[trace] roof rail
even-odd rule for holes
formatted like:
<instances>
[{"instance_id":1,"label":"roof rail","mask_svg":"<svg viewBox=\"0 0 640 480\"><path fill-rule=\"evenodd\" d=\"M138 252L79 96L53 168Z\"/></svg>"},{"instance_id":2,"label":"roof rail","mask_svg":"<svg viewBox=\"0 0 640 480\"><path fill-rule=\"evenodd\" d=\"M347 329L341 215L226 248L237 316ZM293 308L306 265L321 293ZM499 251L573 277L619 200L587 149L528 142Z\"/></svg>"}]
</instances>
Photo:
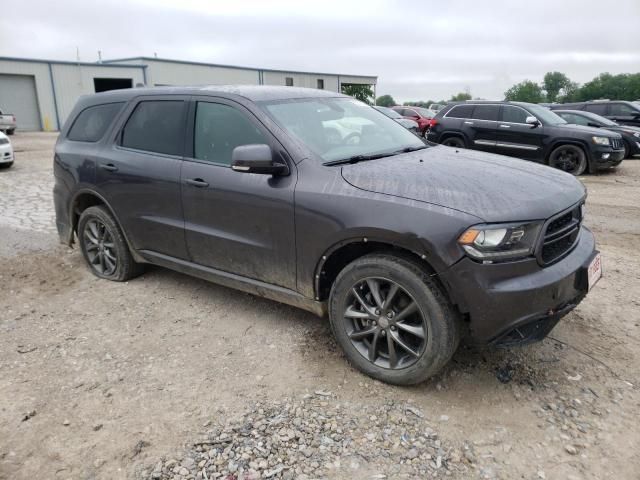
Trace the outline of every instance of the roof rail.
<instances>
[{"instance_id":1,"label":"roof rail","mask_svg":"<svg viewBox=\"0 0 640 480\"><path fill-rule=\"evenodd\" d=\"M609 99L595 99L590 101L594 102L607 102L612 100Z\"/></svg>"}]
</instances>

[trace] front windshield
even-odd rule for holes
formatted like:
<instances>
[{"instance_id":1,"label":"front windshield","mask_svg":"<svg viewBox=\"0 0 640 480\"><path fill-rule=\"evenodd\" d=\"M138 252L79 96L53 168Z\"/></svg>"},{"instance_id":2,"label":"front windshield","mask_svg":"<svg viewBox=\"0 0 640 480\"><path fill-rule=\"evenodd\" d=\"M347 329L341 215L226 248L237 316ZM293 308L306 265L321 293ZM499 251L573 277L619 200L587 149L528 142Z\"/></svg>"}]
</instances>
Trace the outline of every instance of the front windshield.
<instances>
[{"instance_id":1,"label":"front windshield","mask_svg":"<svg viewBox=\"0 0 640 480\"><path fill-rule=\"evenodd\" d=\"M533 104L527 104L526 106L527 110L535 116L539 120L546 125L556 125L567 124L567 122L561 117L555 113L545 107Z\"/></svg>"},{"instance_id":2,"label":"front windshield","mask_svg":"<svg viewBox=\"0 0 640 480\"><path fill-rule=\"evenodd\" d=\"M378 110L390 118L395 119L401 119L403 118L399 113L392 109L385 107L374 107Z\"/></svg>"},{"instance_id":3,"label":"front windshield","mask_svg":"<svg viewBox=\"0 0 640 480\"><path fill-rule=\"evenodd\" d=\"M589 119L593 120L606 126L616 126L619 125L615 122L608 119L607 118L594 113L581 111L580 114Z\"/></svg>"},{"instance_id":4,"label":"front windshield","mask_svg":"<svg viewBox=\"0 0 640 480\"><path fill-rule=\"evenodd\" d=\"M435 117L436 114L437 113L430 109L411 107L415 110L422 116L427 118L431 118Z\"/></svg>"},{"instance_id":5,"label":"front windshield","mask_svg":"<svg viewBox=\"0 0 640 480\"><path fill-rule=\"evenodd\" d=\"M395 121L373 108L357 100L350 98L311 98L259 103L261 108L268 113L279 126L300 140L325 162L349 159L358 156L368 156L395 152L405 149L425 148L425 144L415 135Z\"/></svg>"}]
</instances>

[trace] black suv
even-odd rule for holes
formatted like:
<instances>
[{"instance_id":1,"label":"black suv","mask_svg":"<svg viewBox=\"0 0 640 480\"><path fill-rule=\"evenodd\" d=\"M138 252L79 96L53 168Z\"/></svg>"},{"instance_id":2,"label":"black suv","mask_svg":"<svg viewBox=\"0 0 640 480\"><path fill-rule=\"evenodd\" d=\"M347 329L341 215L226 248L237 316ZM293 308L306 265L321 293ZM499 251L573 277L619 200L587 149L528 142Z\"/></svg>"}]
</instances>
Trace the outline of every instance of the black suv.
<instances>
[{"instance_id":1,"label":"black suv","mask_svg":"<svg viewBox=\"0 0 640 480\"><path fill-rule=\"evenodd\" d=\"M348 358L358 368L377 379L398 384L416 383L436 373L454 353L464 332L476 343L507 345L542 339L561 317L577 305L600 276L600 260L592 233L581 224L586 188L571 175L540 165L477 152L428 145L386 115L347 96L310 89L250 86L119 90L80 98L58 138L54 160L56 221L61 241L70 246L76 238L91 272L102 278L121 282L139 274L144 263L156 264L328 316L333 333ZM343 123L362 125L358 134L347 141L332 133Z\"/></svg>"},{"instance_id":2,"label":"black suv","mask_svg":"<svg viewBox=\"0 0 640 480\"><path fill-rule=\"evenodd\" d=\"M561 104L552 104L548 107L553 110L582 110L602 116L619 124L640 127L640 101L602 100L593 101Z\"/></svg>"},{"instance_id":3,"label":"black suv","mask_svg":"<svg viewBox=\"0 0 640 480\"><path fill-rule=\"evenodd\" d=\"M554 112L570 124L581 125L598 128L615 132L621 135L624 143L625 154L624 158L640 155L640 127L635 127L627 125L620 125L613 121L601 116L587 111L575 110L554 110Z\"/></svg>"},{"instance_id":4,"label":"black suv","mask_svg":"<svg viewBox=\"0 0 640 480\"><path fill-rule=\"evenodd\" d=\"M566 121L546 108L533 104L518 102L470 102L449 104L439 112L433 120L427 138L430 141L460 148L467 148L517 157L546 164L575 175L580 175L588 168L590 172L618 165L624 157L624 148L621 136L615 133L587 127L568 125Z\"/></svg>"}]
</instances>

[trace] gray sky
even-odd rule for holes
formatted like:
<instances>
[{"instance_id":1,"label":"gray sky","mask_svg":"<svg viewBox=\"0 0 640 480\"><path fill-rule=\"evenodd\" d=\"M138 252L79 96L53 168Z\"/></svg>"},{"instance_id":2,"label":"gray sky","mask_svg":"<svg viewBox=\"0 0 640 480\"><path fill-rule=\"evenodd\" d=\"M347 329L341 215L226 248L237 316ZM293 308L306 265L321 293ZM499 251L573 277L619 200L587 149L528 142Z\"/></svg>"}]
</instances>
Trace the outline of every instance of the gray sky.
<instances>
[{"instance_id":1,"label":"gray sky","mask_svg":"<svg viewBox=\"0 0 640 480\"><path fill-rule=\"evenodd\" d=\"M538 0L468 1L452 0L422 1L282 0L130 0L126 1L104 0L19 0L3 9L0 19L0 55L68 60L75 60L77 45L82 61L96 61L99 49L105 59L132 56L152 56L155 51L159 57L260 67L375 75L379 76L378 95L389 93L398 101L449 98L452 94L469 89L473 95L485 98L500 98L509 86L524 79L540 81L546 71L557 70L582 83L605 71L619 73L640 71L640 0L594 1Z\"/></svg>"}]
</instances>

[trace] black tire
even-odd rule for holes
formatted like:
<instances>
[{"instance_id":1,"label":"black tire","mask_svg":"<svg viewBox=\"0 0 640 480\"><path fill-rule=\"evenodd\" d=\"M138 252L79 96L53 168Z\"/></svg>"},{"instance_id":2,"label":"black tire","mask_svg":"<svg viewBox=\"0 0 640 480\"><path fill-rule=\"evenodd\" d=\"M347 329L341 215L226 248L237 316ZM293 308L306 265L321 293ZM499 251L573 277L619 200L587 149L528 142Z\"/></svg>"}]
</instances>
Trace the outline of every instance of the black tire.
<instances>
[{"instance_id":1,"label":"black tire","mask_svg":"<svg viewBox=\"0 0 640 480\"><path fill-rule=\"evenodd\" d=\"M329 316L333 334L350 362L363 373L387 383L398 385L409 385L422 382L437 373L450 359L460 343L460 320L457 312L448 300L439 285L416 263L408 259L389 254L372 254L360 258L347 265L339 274L332 287L329 302ZM389 295L393 285L397 286L394 294ZM371 289L370 282L377 282L377 287ZM374 345L374 353L371 357L371 345ZM357 298L367 303L367 308ZM369 316L370 307L375 309Z\"/></svg>"},{"instance_id":2,"label":"black tire","mask_svg":"<svg viewBox=\"0 0 640 480\"><path fill-rule=\"evenodd\" d=\"M455 136L450 136L441 142L442 145L457 148L466 148L466 146L465 142L461 137Z\"/></svg>"},{"instance_id":3,"label":"black tire","mask_svg":"<svg viewBox=\"0 0 640 480\"><path fill-rule=\"evenodd\" d=\"M15 133L15 129L9 129L11 130L7 130L6 133L8 135L13 135Z\"/></svg>"},{"instance_id":4,"label":"black tire","mask_svg":"<svg viewBox=\"0 0 640 480\"><path fill-rule=\"evenodd\" d=\"M556 147L549 156L548 162L549 166L556 168L576 176L582 175L587 168L587 158L582 148L575 145L566 144Z\"/></svg>"},{"instance_id":5,"label":"black tire","mask_svg":"<svg viewBox=\"0 0 640 480\"><path fill-rule=\"evenodd\" d=\"M630 148L631 150L629 143L625 140L624 142L623 140L624 150L624 154L623 159L626 159L630 157Z\"/></svg>"},{"instance_id":6,"label":"black tire","mask_svg":"<svg viewBox=\"0 0 640 480\"><path fill-rule=\"evenodd\" d=\"M78 222L77 236L83 256L92 273L100 278L116 281L126 281L137 276L143 272L143 266L135 262L132 257L126 241L118 225L108 210L102 206L92 206L83 211Z\"/></svg>"},{"instance_id":7,"label":"black tire","mask_svg":"<svg viewBox=\"0 0 640 480\"><path fill-rule=\"evenodd\" d=\"M13 162L4 163L0 163L0 169L6 169L10 168L13 164L15 162L11 161Z\"/></svg>"}]
</instances>

